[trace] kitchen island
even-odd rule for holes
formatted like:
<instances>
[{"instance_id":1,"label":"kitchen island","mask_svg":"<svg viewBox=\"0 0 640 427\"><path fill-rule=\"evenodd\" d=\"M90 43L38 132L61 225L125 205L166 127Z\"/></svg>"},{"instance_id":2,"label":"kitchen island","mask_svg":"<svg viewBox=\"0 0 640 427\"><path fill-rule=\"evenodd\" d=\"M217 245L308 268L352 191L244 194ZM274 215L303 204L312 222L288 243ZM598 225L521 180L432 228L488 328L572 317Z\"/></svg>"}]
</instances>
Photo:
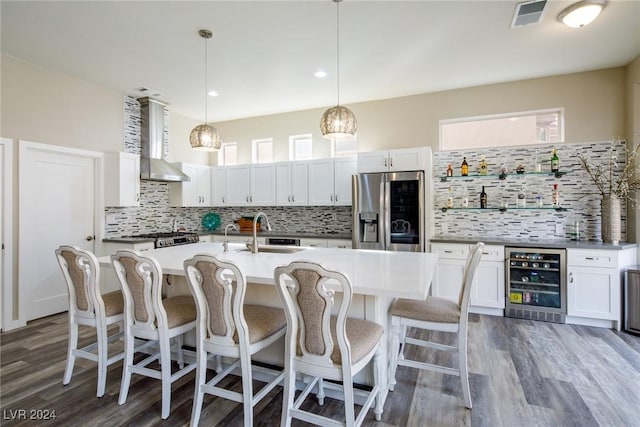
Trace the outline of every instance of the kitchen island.
<instances>
[{"instance_id":1,"label":"kitchen island","mask_svg":"<svg viewBox=\"0 0 640 427\"><path fill-rule=\"evenodd\" d=\"M384 360L382 364L383 371L382 382L386 397L388 359L387 312L392 301L396 298L425 299L428 293L437 262L437 255L430 253L419 253L294 247L295 253L275 253L261 252L253 255L244 244L229 244L229 252L224 252L222 243L196 243L146 251L145 255L157 259L165 275L169 275L167 293L173 295L189 292L184 281L183 261L199 253L214 254L222 260L235 263L244 274L250 286L247 292L246 302L272 306L280 304L276 290L273 274L275 267L288 264L295 260L306 260L322 264L325 268L342 272L348 277L352 285L354 295L350 312L350 317L358 317L377 322L386 329L381 344ZM111 267L109 255L98 258L102 267ZM368 383L371 378L370 374L361 380ZM273 360L266 360L271 363L278 362Z\"/></svg>"}]
</instances>

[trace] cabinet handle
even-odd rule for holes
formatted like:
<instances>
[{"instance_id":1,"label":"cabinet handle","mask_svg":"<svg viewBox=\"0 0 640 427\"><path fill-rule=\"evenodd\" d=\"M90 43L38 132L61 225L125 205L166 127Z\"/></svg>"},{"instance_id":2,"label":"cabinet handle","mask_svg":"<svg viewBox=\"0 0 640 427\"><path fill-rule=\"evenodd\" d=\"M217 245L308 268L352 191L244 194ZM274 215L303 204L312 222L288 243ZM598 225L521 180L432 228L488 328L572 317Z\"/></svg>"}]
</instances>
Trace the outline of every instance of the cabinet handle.
<instances>
[{"instance_id":1,"label":"cabinet handle","mask_svg":"<svg viewBox=\"0 0 640 427\"><path fill-rule=\"evenodd\" d=\"M596 258L594 257L585 257L586 260L596 260Z\"/></svg>"},{"instance_id":2,"label":"cabinet handle","mask_svg":"<svg viewBox=\"0 0 640 427\"><path fill-rule=\"evenodd\" d=\"M444 250L444 253L448 253L449 254L453 253L453 251L449 250Z\"/></svg>"},{"instance_id":3,"label":"cabinet handle","mask_svg":"<svg viewBox=\"0 0 640 427\"><path fill-rule=\"evenodd\" d=\"M292 202L295 202L295 195L290 196L292 197Z\"/></svg>"},{"instance_id":4,"label":"cabinet handle","mask_svg":"<svg viewBox=\"0 0 640 427\"><path fill-rule=\"evenodd\" d=\"M333 201L333 195L334 194L330 195L330 201L334 202Z\"/></svg>"},{"instance_id":5,"label":"cabinet handle","mask_svg":"<svg viewBox=\"0 0 640 427\"><path fill-rule=\"evenodd\" d=\"M570 273L569 276L569 283L573 283L573 273Z\"/></svg>"},{"instance_id":6,"label":"cabinet handle","mask_svg":"<svg viewBox=\"0 0 640 427\"><path fill-rule=\"evenodd\" d=\"M222 203L225 203L225 196L222 196Z\"/></svg>"},{"instance_id":7,"label":"cabinet handle","mask_svg":"<svg viewBox=\"0 0 640 427\"><path fill-rule=\"evenodd\" d=\"M136 194L136 201L139 202L140 201L140 197L139 194Z\"/></svg>"},{"instance_id":8,"label":"cabinet handle","mask_svg":"<svg viewBox=\"0 0 640 427\"><path fill-rule=\"evenodd\" d=\"M386 169L387 165L387 160L385 157L384 162L384 166Z\"/></svg>"},{"instance_id":9,"label":"cabinet handle","mask_svg":"<svg viewBox=\"0 0 640 427\"><path fill-rule=\"evenodd\" d=\"M335 202L338 202L338 194L336 194L335 197Z\"/></svg>"},{"instance_id":10,"label":"cabinet handle","mask_svg":"<svg viewBox=\"0 0 640 427\"><path fill-rule=\"evenodd\" d=\"M251 203L253 203L253 198L251 195L250 198Z\"/></svg>"},{"instance_id":11,"label":"cabinet handle","mask_svg":"<svg viewBox=\"0 0 640 427\"><path fill-rule=\"evenodd\" d=\"M390 167L393 167L393 158L390 158Z\"/></svg>"},{"instance_id":12,"label":"cabinet handle","mask_svg":"<svg viewBox=\"0 0 640 427\"><path fill-rule=\"evenodd\" d=\"M291 197L289 194L288 199L288 201L291 202Z\"/></svg>"}]
</instances>

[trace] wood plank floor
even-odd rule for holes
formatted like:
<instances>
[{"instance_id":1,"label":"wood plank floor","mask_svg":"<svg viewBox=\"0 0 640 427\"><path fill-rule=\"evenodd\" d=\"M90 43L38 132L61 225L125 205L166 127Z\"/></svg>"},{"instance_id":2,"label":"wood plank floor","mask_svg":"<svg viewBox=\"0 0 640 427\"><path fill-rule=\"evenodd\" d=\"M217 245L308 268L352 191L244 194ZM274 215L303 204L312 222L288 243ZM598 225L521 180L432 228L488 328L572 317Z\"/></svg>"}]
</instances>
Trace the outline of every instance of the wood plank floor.
<instances>
[{"instance_id":1,"label":"wood plank floor","mask_svg":"<svg viewBox=\"0 0 640 427\"><path fill-rule=\"evenodd\" d=\"M382 422L376 422L371 412L363 425L377 426L640 426L640 337L605 329L478 315L470 315L469 360L473 410L463 408L459 378L402 367L398 369L398 384L386 401ZM65 313L30 322L24 329L1 333L0 404L2 426L32 425L135 426L188 425L191 411L194 373L173 384L171 417L165 421L161 420L161 394L159 381L134 375L127 402L122 407L117 404L122 363L109 367L106 395L102 398L95 398L97 370L94 363L78 360L70 385L62 386L66 352L67 326ZM238 404L206 395L200 425L242 426L242 407ZM255 424L259 426L278 425L281 411L281 387L276 387L255 409ZM341 402L327 399L320 411L341 417ZM56 420L25 420L23 415L42 415L55 410ZM81 341L87 343L94 337L91 328L81 329ZM427 354L427 349L414 350L444 362L451 355ZM451 342L451 337L441 334L442 341ZM317 406L312 399L308 399L308 406ZM240 381L230 385L239 389Z\"/></svg>"}]
</instances>

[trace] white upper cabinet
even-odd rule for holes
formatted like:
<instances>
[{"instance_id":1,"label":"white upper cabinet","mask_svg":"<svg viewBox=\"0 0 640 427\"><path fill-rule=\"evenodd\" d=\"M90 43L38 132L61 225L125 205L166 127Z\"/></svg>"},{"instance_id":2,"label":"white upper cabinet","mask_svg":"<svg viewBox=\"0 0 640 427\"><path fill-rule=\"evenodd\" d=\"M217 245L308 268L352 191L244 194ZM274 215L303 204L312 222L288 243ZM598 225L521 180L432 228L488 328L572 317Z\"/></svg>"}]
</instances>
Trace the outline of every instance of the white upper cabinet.
<instances>
[{"instance_id":1,"label":"white upper cabinet","mask_svg":"<svg viewBox=\"0 0 640 427\"><path fill-rule=\"evenodd\" d=\"M211 167L206 165L182 163L174 163L192 180L187 182L173 183L169 183L169 202L170 206L185 207L206 207L211 205Z\"/></svg>"},{"instance_id":2,"label":"white upper cabinet","mask_svg":"<svg viewBox=\"0 0 640 427\"><path fill-rule=\"evenodd\" d=\"M253 164L251 167L251 182L250 205L263 206L276 206L276 168L274 163L267 163L265 164Z\"/></svg>"},{"instance_id":3,"label":"white upper cabinet","mask_svg":"<svg viewBox=\"0 0 640 427\"><path fill-rule=\"evenodd\" d=\"M382 172L393 171L405 171L426 170L428 158L427 147L419 147L413 148L368 152L358 153L357 166L358 173Z\"/></svg>"},{"instance_id":4,"label":"white upper cabinet","mask_svg":"<svg viewBox=\"0 0 640 427\"><path fill-rule=\"evenodd\" d=\"M110 207L122 207L139 206L140 202L140 155L121 152L110 152L105 154L105 179L104 183L105 193L105 206Z\"/></svg>"},{"instance_id":5,"label":"white upper cabinet","mask_svg":"<svg viewBox=\"0 0 640 427\"><path fill-rule=\"evenodd\" d=\"M323 206L330 205L343 205L348 206L352 204L352 175L356 173L357 166L357 162L355 158L337 158L333 159L321 159L309 161L308 171L309 185L309 205Z\"/></svg>"},{"instance_id":6,"label":"white upper cabinet","mask_svg":"<svg viewBox=\"0 0 640 427\"><path fill-rule=\"evenodd\" d=\"M291 161L289 162L280 162L276 164L276 205L281 206L304 206L308 204L308 162L304 161Z\"/></svg>"},{"instance_id":7,"label":"white upper cabinet","mask_svg":"<svg viewBox=\"0 0 640 427\"><path fill-rule=\"evenodd\" d=\"M227 206L226 193L226 168L223 166L215 166L211 168L211 206Z\"/></svg>"},{"instance_id":8,"label":"white upper cabinet","mask_svg":"<svg viewBox=\"0 0 640 427\"><path fill-rule=\"evenodd\" d=\"M222 197L225 206L275 206L276 202L276 171L275 164L271 163L264 164L244 165L229 166L224 168L226 172L225 181L225 193Z\"/></svg>"}]
</instances>

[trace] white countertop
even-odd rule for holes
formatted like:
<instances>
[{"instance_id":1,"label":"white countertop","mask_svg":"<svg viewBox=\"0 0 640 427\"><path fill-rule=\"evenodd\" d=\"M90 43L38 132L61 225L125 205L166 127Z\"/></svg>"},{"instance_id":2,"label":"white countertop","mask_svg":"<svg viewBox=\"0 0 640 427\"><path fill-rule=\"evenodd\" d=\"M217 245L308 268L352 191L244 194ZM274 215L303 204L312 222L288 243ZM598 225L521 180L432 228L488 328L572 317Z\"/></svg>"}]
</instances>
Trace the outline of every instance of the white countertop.
<instances>
[{"instance_id":1,"label":"white countertop","mask_svg":"<svg viewBox=\"0 0 640 427\"><path fill-rule=\"evenodd\" d=\"M224 253L222 243L196 243L144 251L144 255L153 257L157 259L165 274L184 275L183 261L199 253L216 254L220 259L234 262L245 275L248 282L267 284L274 284L273 271L275 267L287 264L295 260L306 260L316 262L328 269L339 271L348 277L353 287L354 294L377 296L398 297L413 299L423 299L427 296L437 261L437 255L432 253L391 252L385 251L318 248L306 248L300 252L289 254L269 253L263 252L256 254L247 251L244 244L229 244L229 251ZM111 266L109 255L99 258L101 266Z\"/></svg>"}]
</instances>

